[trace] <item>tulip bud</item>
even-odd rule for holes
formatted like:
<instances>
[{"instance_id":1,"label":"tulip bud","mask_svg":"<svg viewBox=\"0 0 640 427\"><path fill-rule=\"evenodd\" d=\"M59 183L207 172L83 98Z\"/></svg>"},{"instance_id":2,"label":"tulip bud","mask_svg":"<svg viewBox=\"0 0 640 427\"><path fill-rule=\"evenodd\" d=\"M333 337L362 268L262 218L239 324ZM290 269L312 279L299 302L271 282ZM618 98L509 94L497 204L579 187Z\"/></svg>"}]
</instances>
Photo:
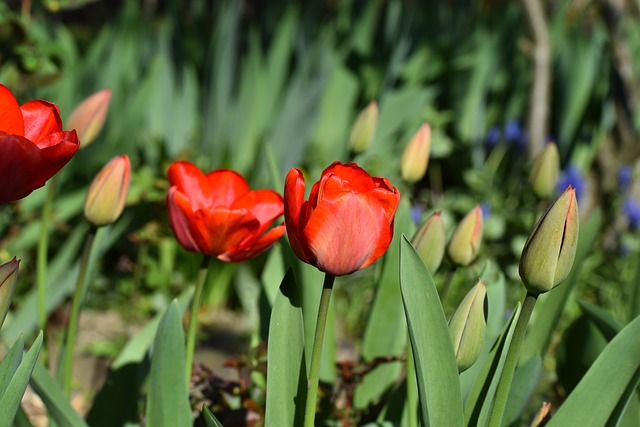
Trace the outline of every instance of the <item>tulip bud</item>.
<instances>
[{"instance_id":1,"label":"tulip bud","mask_svg":"<svg viewBox=\"0 0 640 427\"><path fill-rule=\"evenodd\" d=\"M525 244L520 260L519 273L529 293L536 294L547 292L563 281L570 273L575 257L579 228L579 218L575 190L570 185L549 208L538 221Z\"/></svg>"},{"instance_id":2,"label":"tulip bud","mask_svg":"<svg viewBox=\"0 0 640 427\"><path fill-rule=\"evenodd\" d=\"M369 146L374 139L378 121L378 106L376 101L371 101L365 109L361 111L352 127L348 145L350 150L356 154L364 152Z\"/></svg>"},{"instance_id":3,"label":"tulip bud","mask_svg":"<svg viewBox=\"0 0 640 427\"><path fill-rule=\"evenodd\" d=\"M404 149L401 161L401 171L402 179L408 183L415 183L424 177L427 169L429 159L431 140L431 129L429 125L425 123L421 127Z\"/></svg>"},{"instance_id":4,"label":"tulip bud","mask_svg":"<svg viewBox=\"0 0 640 427\"><path fill-rule=\"evenodd\" d=\"M84 215L89 222L96 226L101 226L114 223L119 217L123 211L130 183L130 162L127 155L121 155L114 158L96 175L87 192L84 207Z\"/></svg>"},{"instance_id":5,"label":"tulip bud","mask_svg":"<svg viewBox=\"0 0 640 427\"><path fill-rule=\"evenodd\" d=\"M111 97L111 90L107 89L95 93L84 99L73 111L66 122L67 129L75 129L82 148L88 146L97 136L100 132L105 122Z\"/></svg>"},{"instance_id":6,"label":"tulip bud","mask_svg":"<svg viewBox=\"0 0 640 427\"><path fill-rule=\"evenodd\" d=\"M477 360L485 337L486 327L486 288L485 284L482 280L478 280L477 284L469 291L449 321L449 329L451 336L459 372L462 372L470 367Z\"/></svg>"},{"instance_id":7,"label":"tulip bud","mask_svg":"<svg viewBox=\"0 0 640 427\"><path fill-rule=\"evenodd\" d=\"M549 197L555 190L559 174L560 166L559 155L557 147L555 143L549 143L533 162L530 174L529 180L533 190L534 194L541 198Z\"/></svg>"},{"instance_id":8,"label":"tulip bud","mask_svg":"<svg viewBox=\"0 0 640 427\"><path fill-rule=\"evenodd\" d=\"M453 264L460 266L466 266L472 263L476 258L480 249L482 237L483 221L482 208L477 204L462 220L455 229L447 247L447 253L448 257Z\"/></svg>"},{"instance_id":9,"label":"tulip bud","mask_svg":"<svg viewBox=\"0 0 640 427\"><path fill-rule=\"evenodd\" d=\"M0 266L0 327L1 327L8 312L17 281L19 265L19 261L14 256L14 259Z\"/></svg>"},{"instance_id":10,"label":"tulip bud","mask_svg":"<svg viewBox=\"0 0 640 427\"><path fill-rule=\"evenodd\" d=\"M437 211L428 218L416 233L411 241L413 245L430 272L434 274L441 264L444 254L446 241L444 223L442 219L441 212Z\"/></svg>"}]
</instances>

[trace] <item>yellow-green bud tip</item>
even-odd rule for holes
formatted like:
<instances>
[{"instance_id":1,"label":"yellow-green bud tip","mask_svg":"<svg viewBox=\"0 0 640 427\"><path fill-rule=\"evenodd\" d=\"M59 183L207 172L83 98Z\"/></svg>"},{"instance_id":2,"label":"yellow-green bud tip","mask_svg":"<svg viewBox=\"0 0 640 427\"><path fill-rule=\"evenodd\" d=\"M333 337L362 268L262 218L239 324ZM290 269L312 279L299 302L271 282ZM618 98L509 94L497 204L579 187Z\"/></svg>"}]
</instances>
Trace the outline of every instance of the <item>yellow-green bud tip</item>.
<instances>
[{"instance_id":1,"label":"yellow-green bud tip","mask_svg":"<svg viewBox=\"0 0 640 427\"><path fill-rule=\"evenodd\" d=\"M131 167L129 159L127 155L121 155L114 158L96 175L87 192L84 207L84 215L89 222L96 226L101 226L114 223L119 217L123 211L130 184L130 173Z\"/></svg>"},{"instance_id":2,"label":"yellow-green bud tip","mask_svg":"<svg viewBox=\"0 0 640 427\"><path fill-rule=\"evenodd\" d=\"M462 220L455 229L447 247L447 256L452 263L458 266L467 266L475 260L481 247L483 226L483 217L480 205L476 205Z\"/></svg>"},{"instance_id":3,"label":"yellow-green bud tip","mask_svg":"<svg viewBox=\"0 0 640 427\"><path fill-rule=\"evenodd\" d=\"M401 160L401 171L402 179L408 183L413 183L417 182L423 178L427 170L429 160L431 141L431 129L429 125L425 123L420 128L416 134L412 138L405 148Z\"/></svg>"},{"instance_id":4,"label":"yellow-green bud tip","mask_svg":"<svg viewBox=\"0 0 640 427\"><path fill-rule=\"evenodd\" d=\"M476 284L467 294L449 321L449 329L451 336L459 372L466 370L475 363L479 355L485 337L486 329L486 316L487 312L486 301L486 287L484 281L479 280Z\"/></svg>"},{"instance_id":5,"label":"yellow-green bud tip","mask_svg":"<svg viewBox=\"0 0 640 427\"><path fill-rule=\"evenodd\" d=\"M377 128L379 111L378 110L378 106L376 101L371 101L365 109L360 112L353 125L348 144L349 148L353 153L358 154L364 152L370 145L375 137L375 133Z\"/></svg>"},{"instance_id":6,"label":"yellow-green bud tip","mask_svg":"<svg viewBox=\"0 0 640 427\"><path fill-rule=\"evenodd\" d=\"M575 190L570 185L548 209L538 221L524 246L519 266L519 273L529 293L538 294L549 291L566 279L572 268L575 256L579 231L579 216Z\"/></svg>"},{"instance_id":7,"label":"yellow-green bud tip","mask_svg":"<svg viewBox=\"0 0 640 427\"><path fill-rule=\"evenodd\" d=\"M441 264L442 260L444 256L446 241L444 223L442 217L441 212L437 211L428 218L416 233L411 241L413 245L431 274L435 273Z\"/></svg>"},{"instance_id":8,"label":"yellow-green bud tip","mask_svg":"<svg viewBox=\"0 0 640 427\"><path fill-rule=\"evenodd\" d=\"M529 178L530 183L533 191L538 197L543 198L549 197L555 190L558 178L560 167L560 162L558 150L555 143L548 143L533 162Z\"/></svg>"},{"instance_id":9,"label":"yellow-green bud tip","mask_svg":"<svg viewBox=\"0 0 640 427\"><path fill-rule=\"evenodd\" d=\"M111 97L111 89L105 89L91 95L83 100L73 111L66 122L66 128L70 130L75 129L82 148L84 148L94 141L102 129L105 123Z\"/></svg>"}]
</instances>

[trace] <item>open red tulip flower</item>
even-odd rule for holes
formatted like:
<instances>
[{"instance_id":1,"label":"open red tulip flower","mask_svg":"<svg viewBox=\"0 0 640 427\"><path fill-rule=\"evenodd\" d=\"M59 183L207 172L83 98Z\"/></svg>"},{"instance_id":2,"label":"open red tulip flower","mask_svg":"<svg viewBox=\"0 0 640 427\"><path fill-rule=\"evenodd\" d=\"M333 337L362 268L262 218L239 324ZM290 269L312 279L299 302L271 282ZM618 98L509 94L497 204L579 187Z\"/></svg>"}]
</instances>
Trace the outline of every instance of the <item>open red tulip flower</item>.
<instances>
[{"instance_id":1,"label":"open red tulip flower","mask_svg":"<svg viewBox=\"0 0 640 427\"><path fill-rule=\"evenodd\" d=\"M168 178L171 186L169 190L167 200L170 224L177 239L182 246L189 251L214 256L223 261L232 262L239 262L255 257L272 246L285 232L284 224L269 228L273 221L282 214L284 209L282 196L270 189L250 190L246 180L237 172L226 169L215 170L205 175L201 170L191 163L179 161L172 164L168 172Z\"/></svg>"},{"instance_id":2,"label":"open red tulip flower","mask_svg":"<svg viewBox=\"0 0 640 427\"><path fill-rule=\"evenodd\" d=\"M291 169L286 178L285 189L285 220L289 240L294 251L299 258L325 272L335 276L350 274L370 265L388 249L393 236L394 217L400 198L400 193L386 178L372 177L355 163L345 164L335 162L323 171L319 182L315 183L311 190L309 200L304 200L305 184L301 170Z\"/></svg>"},{"instance_id":3,"label":"open red tulip flower","mask_svg":"<svg viewBox=\"0 0 640 427\"><path fill-rule=\"evenodd\" d=\"M41 187L71 159L79 147L78 139L75 130L62 132L62 123L58 107L50 102L39 100L30 101L20 106L11 91L5 86L0 84L0 183L0 205L26 197L34 190Z\"/></svg>"}]
</instances>

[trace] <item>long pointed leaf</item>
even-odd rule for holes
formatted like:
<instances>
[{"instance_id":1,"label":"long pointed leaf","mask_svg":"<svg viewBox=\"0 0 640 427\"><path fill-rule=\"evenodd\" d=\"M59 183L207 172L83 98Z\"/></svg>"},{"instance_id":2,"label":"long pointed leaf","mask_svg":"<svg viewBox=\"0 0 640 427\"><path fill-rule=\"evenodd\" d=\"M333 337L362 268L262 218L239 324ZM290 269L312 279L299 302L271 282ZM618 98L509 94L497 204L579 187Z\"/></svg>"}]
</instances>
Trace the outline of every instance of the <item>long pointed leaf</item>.
<instances>
[{"instance_id":1,"label":"long pointed leaf","mask_svg":"<svg viewBox=\"0 0 640 427\"><path fill-rule=\"evenodd\" d=\"M206 406L203 406L203 411L205 422L207 427L225 427L220 422L212 413Z\"/></svg>"},{"instance_id":2,"label":"long pointed leaf","mask_svg":"<svg viewBox=\"0 0 640 427\"><path fill-rule=\"evenodd\" d=\"M185 375L185 343L183 330L177 302L175 299L168 308L159 325L154 342L151 363L146 413L147 417L147 426L152 427L164 427L187 426L192 425L191 412L188 393L188 387Z\"/></svg>"},{"instance_id":3,"label":"long pointed leaf","mask_svg":"<svg viewBox=\"0 0 640 427\"><path fill-rule=\"evenodd\" d=\"M463 409L455 356L447 324L436 288L432 278L416 251L406 237L402 235L400 262L400 282L403 300L415 362L422 420L424 426L447 426L454 427L463 425Z\"/></svg>"},{"instance_id":4,"label":"long pointed leaf","mask_svg":"<svg viewBox=\"0 0 640 427\"><path fill-rule=\"evenodd\" d=\"M300 300L292 270L288 270L276 296L270 322L269 332L267 368L267 387L265 427L292 426L301 425L304 414L304 404L306 396L306 371L304 351L304 327Z\"/></svg>"},{"instance_id":5,"label":"long pointed leaf","mask_svg":"<svg viewBox=\"0 0 640 427\"><path fill-rule=\"evenodd\" d=\"M21 362L24 348L24 341L22 335L21 335L4 357L0 363L0 400L3 395Z\"/></svg>"},{"instance_id":6,"label":"long pointed leaf","mask_svg":"<svg viewBox=\"0 0 640 427\"><path fill-rule=\"evenodd\" d=\"M602 352L573 391L547 425L549 427L559 427L574 425L585 427L606 425L616 408L628 400L632 395L640 380L640 342L637 338L640 334L640 317L637 317L617 334ZM584 410L589 407L595 410Z\"/></svg>"},{"instance_id":7,"label":"long pointed leaf","mask_svg":"<svg viewBox=\"0 0 640 427\"><path fill-rule=\"evenodd\" d=\"M24 357L20 365L15 372L8 386L4 391L0 400L0 427L11 427L19 407L23 395L31 377L33 369L39 354L43 339L43 335L41 330L31 347Z\"/></svg>"},{"instance_id":8,"label":"long pointed leaf","mask_svg":"<svg viewBox=\"0 0 640 427\"><path fill-rule=\"evenodd\" d=\"M52 420L55 421L57 427L87 427L87 425L71 406L59 385L53 378L49 372L40 364L36 364L32 374L30 385L42 400L45 405Z\"/></svg>"}]
</instances>

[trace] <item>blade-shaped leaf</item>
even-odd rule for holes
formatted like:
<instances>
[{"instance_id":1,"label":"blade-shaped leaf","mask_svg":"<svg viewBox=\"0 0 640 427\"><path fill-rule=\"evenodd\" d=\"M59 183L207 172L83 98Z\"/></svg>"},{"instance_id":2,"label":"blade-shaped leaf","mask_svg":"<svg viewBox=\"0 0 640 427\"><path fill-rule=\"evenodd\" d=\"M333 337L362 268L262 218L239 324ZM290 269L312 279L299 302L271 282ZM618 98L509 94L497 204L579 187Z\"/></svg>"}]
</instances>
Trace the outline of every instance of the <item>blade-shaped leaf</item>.
<instances>
[{"instance_id":1,"label":"blade-shaped leaf","mask_svg":"<svg viewBox=\"0 0 640 427\"><path fill-rule=\"evenodd\" d=\"M22 335L21 335L4 357L0 363L0 400L19 366L22 360L24 345L24 341Z\"/></svg>"},{"instance_id":2,"label":"blade-shaped leaf","mask_svg":"<svg viewBox=\"0 0 640 427\"><path fill-rule=\"evenodd\" d=\"M306 394L306 371L304 351L304 329L301 306L292 270L288 270L276 296L271 316L269 331L267 369L267 386L265 426L294 426L302 424Z\"/></svg>"},{"instance_id":3,"label":"blade-shaped leaf","mask_svg":"<svg viewBox=\"0 0 640 427\"><path fill-rule=\"evenodd\" d=\"M616 334L623 328L614 317L603 309L585 301L580 301L578 301L584 314L596 325L605 338L610 342Z\"/></svg>"},{"instance_id":4,"label":"blade-shaped leaf","mask_svg":"<svg viewBox=\"0 0 640 427\"><path fill-rule=\"evenodd\" d=\"M637 338L640 334L640 317L637 317L617 334L602 352L573 391L568 397L547 425L549 427L560 427L569 425L592 426L602 426L607 424L612 414L620 404L626 402L632 395L640 380L640 342ZM597 410L585 410L585 408L597 408Z\"/></svg>"},{"instance_id":5,"label":"blade-shaped leaf","mask_svg":"<svg viewBox=\"0 0 640 427\"><path fill-rule=\"evenodd\" d=\"M154 340L146 408L147 423L148 427L161 427L188 426L192 424L191 413L188 392L188 386L185 376L185 340L177 301L175 299L168 308L160 323Z\"/></svg>"},{"instance_id":6,"label":"blade-shaped leaf","mask_svg":"<svg viewBox=\"0 0 640 427\"><path fill-rule=\"evenodd\" d=\"M207 427L225 427L220 422L206 406L203 406L203 411L205 422Z\"/></svg>"},{"instance_id":7,"label":"blade-shaped leaf","mask_svg":"<svg viewBox=\"0 0 640 427\"><path fill-rule=\"evenodd\" d=\"M30 385L42 400L45 405L52 420L55 421L57 427L87 427L87 425L71 406L58 383L53 378L49 372L40 364L36 364L33 371Z\"/></svg>"},{"instance_id":8,"label":"blade-shaped leaf","mask_svg":"<svg viewBox=\"0 0 640 427\"><path fill-rule=\"evenodd\" d=\"M19 407L23 395L31 377L33 369L39 354L43 339L43 335L41 330L31 347L24 357L14 374L6 389L2 394L0 401L0 427L11 427Z\"/></svg>"},{"instance_id":9,"label":"blade-shaped leaf","mask_svg":"<svg viewBox=\"0 0 640 427\"><path fill-rule=\"evenodd\" d=\"M519 302L512 314L510 319L505 326L500 336L492 348L476 378L474 383L465 402L465 425L470 426L479 426L484 425L489 411L492 406L496 388L503 369L507 351L510 345L513 334L515 330L516 321L520 312L520 306Z\"/></svg>"},{"instance_id":10,"label":"blade-shaped leaf","mask_svg":"<svg viewBox=\"0 0 640 427\"><path fill-rule=\"evenodd\" d=\"M436 288L432 278L419 256L407 238L403 236L401 243L400 268L400 283L415 363L423 426L463 426L463 409L455 356L447 324Z\"/></svg>"}]
</instances>

